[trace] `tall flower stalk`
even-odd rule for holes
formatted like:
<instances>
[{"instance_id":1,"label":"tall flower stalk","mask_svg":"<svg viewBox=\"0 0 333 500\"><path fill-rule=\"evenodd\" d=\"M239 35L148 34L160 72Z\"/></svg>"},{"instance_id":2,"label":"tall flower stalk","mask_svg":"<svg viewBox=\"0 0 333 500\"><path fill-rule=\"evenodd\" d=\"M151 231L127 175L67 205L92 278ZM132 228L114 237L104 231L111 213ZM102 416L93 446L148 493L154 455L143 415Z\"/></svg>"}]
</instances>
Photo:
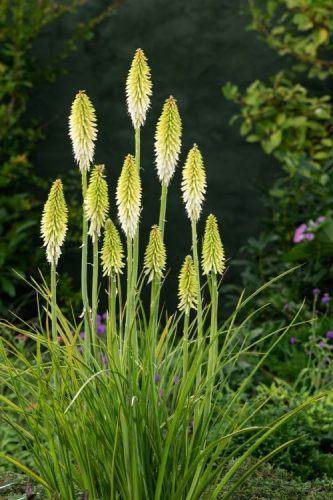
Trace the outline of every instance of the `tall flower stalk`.
<instances>
[{"instance_id":1,"label":"tall flower stalk","mask_svg":"<svg viewBox=\"0 0 333 500\"><path fill-rule=\"evenodd\" d=\"M100 236L102 227L104 226L108 213L109 208L108 193L108 188L104 173L104 165L97 165L93 169L86 195L84 206L86 218L89 223L89 230L88 234L91 236L93 245L93 268L92 291L92 340L96 345L97 337L97 320L98 298L98 269L99 265L98 252L98 240Z\"/></svg>"},{"instance_id":2,"label":"tall flower stalk","mask_svg":"<svg viewBox=\"0 0 333 500\"><path fill-rule=\"evenodd\" d=\"M104 239L101 254L101 259L103 272L103 276L108 276L108 307L107 330L107 351L110 358L114 353L114 346L117 335L116 307L117 287L117 276L123 272L124 262L123 263L124 256L123 249L119 233L112 221L108 219L105 224Z\"/></svg>"},{"instance_id":3,"label":"tall flower stalk","mask_svg":"<svg viewBox=\"0 0 333 500\"><path fill-rule=\"evenodd\" d=\"M82 178L82 192L83 204L86 197L88 183L87 174L93 161L95 144L97 137L96 115L95 110L90 100L85 91L79 91L76 96L72 105L69 120L69 134L72 142L74 157L80 169ZM88 291L87 269L88 251L88 223L83 210L82 229L82 247L81 270L81 287L85 332L85 345L87 353L90 349L91 326L90 321L90 309Z\"/></svg>"},{"instance_id":4,"label":"tall flower stalk","mask_svg":"<svg viewBox=\"0 0 333 500\"><path fill-rule=\"evenodd\" d=\"M135 159L132 155L126 155L120 176L118 180L116 197L117 199L118 215L121 226L127 238L127 294L126 317L126 323L125 325L126 335L130 335L130 330L133 328L135 319L134 315L135 299L135 291L133 279L134 268L133 257L133 241L138 229L141 206L141 182L139 172L136 166ZM137 342L134 338L133 342Z\"/></svg>"},{"instance_id":5,"label":"tall flower stalk","mask_svg":"<svg viewBox=\"0 0 333 500\"><path fill-rule=\"evenodd\" d=\"M146 250L144 260L144 272L148 278L148 282L151 282L151 291L150 314L150 322L154 340L156 342L158 313L158 302L160 282L166 265L166 252L165 245L162 239L161 231L159 225L154 225L151 229L149 240Z\"/></svg>"},{"instance_id":6,"label":"tall flower stalk","mask_svg":"<svg viewBox=\"0 0 333 500\"><path fill-rule=\"evenodd\" d=\"M128 111L131 118L135 133L135 163L138 171L140 174L141 154L141 128L145 123L148 110L150 106L150 100L152 93L151 71L146 57L142 49L138 48L135 52L127 78L126 85L126 92ZM132 284L133 289L136 290L137 284L139 253L139 233L137 230L133 240L133 247L132 251L133 255Z\"/></svg>"},{"instance_id":7,"label":"tall flower stalk","mask_svg":"<svg viewBox=\"0 0 333 500\"><path fill-rule=\"evenodd\" d=\"M209 382L208 389L210 393L210 400L214 384L214 380L216 373L216 366L218 355L218 331L217 326L218 316L218 298L217 275L222 275L225 270L225 257L223 245L220 236L216 217L212 213L207 218L206 222L202 248L202 269L203 273L208 279L211 298L211 307L210 340L209 338L210 346L208 360L207 377Z\"/></svg>"},{"instance_id":8,"label":"tall flower stalk","mask_svg":"<svg viewBox=\"0 0 333 500\"><path fill-rule=\"evenodd\" d=\"M189 254L185 259L180 272L179 277L178 294L179 300L178 309L184 312L183 342L183 376L186 377L188 370L188 350L189 340L188 336L189 330L189 322L190 310L192 309L196 310L198 306L198 290L197 279L192 257Z\"/></svg>"},{"instance_id":9,"label":"tall flower stalk","mask_svg":"<svg viewBox=\"0 0 333 500\"><path fill-rule=\"evenodd\" d=\"M44 206L41 223L41 234L44 241L44 246L46 246L46 253L47 259L51 266L51 307L52 329L52 338L55 343L57 340L57 310L56 287L56 268L61 252L61 247L64 241L67 230L67 223L68 219L67 212L67 208L63 192L63 188L61 180L57 179L53 184L49 193L48 198Z\"/></svg>"},{"instance_id":10,"label":"tall flower stalk","mask_svg":"<svg viewBox=\"0 0 333 500\"><path fill-rule=\"evenodd\" d=\"M202 206L206 189L206 176L202 156L198 146L195 144L189 152L182 173L182 192L187 214L191 222L193 260L196 276L198 301L197 314L197 344L199 348L202 341L203 333L203 322L202 305L199 262L198 254L197 233L197 224L202 210ZM199 385L201 376L199 369L197 381Z\"/></svg>"}]
</instances>

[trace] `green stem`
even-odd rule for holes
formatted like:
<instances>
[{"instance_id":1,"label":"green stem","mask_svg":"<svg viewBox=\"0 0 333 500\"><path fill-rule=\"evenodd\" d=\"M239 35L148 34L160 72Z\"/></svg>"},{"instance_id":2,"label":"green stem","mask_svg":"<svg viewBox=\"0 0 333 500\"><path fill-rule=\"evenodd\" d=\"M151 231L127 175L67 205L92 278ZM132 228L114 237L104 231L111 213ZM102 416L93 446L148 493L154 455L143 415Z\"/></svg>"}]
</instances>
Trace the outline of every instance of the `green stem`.
<instances>
[{"instance_id":1,"label":"green stem","mask_svg":"<svg viewBox=\"0 0 333 500\"><path fill-rule=\"evenodd\" d=\"M133 247L133 260L132 279L132 283L133 291L136 292L137 286L138 269L139 257L139 230L138 228L134 238ZM140 127L135 128L135 162L140 175L140 154L141 144L140 131ZM132 305L135 310L135 298Z\"/></svg>"},{"instance_id":2,"label":"green stem","mask_svg":"<svg viewBox=\"0 0 333 500\"><path fill-rule=\"evenodd\" d=\"M184 382L185 384L185 380L188 370L188 346L189 342L188 340L189 320L189 314L185 314L184 320L183 339L183 376Z\"/></svg>"},{"instance_id":3,"label":"green stem","mask_svg":"<svg viewBox=\"0 0 333 500\"><path fill-rule=\"evenodd\" d=\"M167 198L168 188L168 187L163 181L162 186L160 204L160 208L159 225L161 233L162 239L163 242L164 240L164 235L166 212Z\"/></svg>"},{"instance_id":4,"label":"green stem","mask_svg":"<svg viewBox=\"0 0 333 500\"><path fill-rule=\"evenodd\" d=\"M193 218L191 222L192 234L192 245L193 259L197 280L198 289L197 292L198 297L197 316L197 349L202 348L202 331L203 327L202 314L202 307L200 275L199 261L198 257L197 240L197 230L196 223ZM200 384L201 380L201 364L198 368L196 383L197 389Z\"/></svg>"},{"instance_id":5,"label":"green stem","mask_svg":"<svg viewBox=\"0 0 333 500\"><path fill-rule=\"evenodd\" d=\"M82 247L81 270L81 290L83 306L84 322L85 339L84 340L84 351L87 358L90 352L91 346L90 310L88 292L87 269L88 247L88 222L86 218L84 208L83 209L82 232ZM83 170L82 175L82 187L83 203L86 197L87 189L87 172Z\"/></svg>"},{"instance_id":6,"label":"green stem","mask_svg":"<svg viewBox=\"0 0 333 500\"><path fill-rule=\"evenodd\" d=\"M52 329L52 338L53 342L57 342L57 314L56 310L57 306L56 289L56 267L55 263L51 263L51 307Z\"/></svg>"},{"instance_id":7,"label":"green stem","mask_svg":"<svg viewBox=\"0 0 333 500\"><path fill-rule=\"evenodd\" d=\"M93 243L93 268L92 291L92 329L91 327L92 335L92 339L94 346L95 355L96 357L97 345L96 347L97 341L97 320L98 298L98 240L96 234Z\"/></svg>"},{"instance_id":8,"label":"green stem","mask_svg":"<svg viewBox=\"0 0 333 500\"><path fill-rule=\"evenodd\" d=\"M217 322L218 303L218 299L217 282L216 273L213 272L210 277L211 309L210 339L209 342L210 342L208 360L207 376L208 382L208 397L209 407L210 407L215 378L215 374L218 355ZM209 411L206 412L209 414Z\"/></svg>"},{"instance_id":9,"label":"green stem","mask_svg":"<svg viewBox=\"0 0 333 500\"><path fill-rule=\"evenodd\" d=\"M114 350L115 348L115 344L117 332L116 319L116 276L113 271L109 278L108 297L108 310L107 333L107 349L110 360L115 354Z\"/></svg>"},{"instance_id":10,"label":"green stem","mask_svg":"<svg viewBox=\"0 0 333 500\"><path fill-rule=\"evenodd\" d=\"M160 281L160 277L154 277L151 286L151 291L150 314L150 326L151 338L154 348L156 347L157 332L158 316L158 303L159 297Z\"/></svg>"},{"instance_id":11,"label":"green stem","mask_svg":"<svg viewBox=\"0 0 333 500\"><path fill-rule=\"evenodd\" d=\"M130 330L132 327L132 304L133 288L132 283L133 283L132 279L133 265L133 240L128 237L127 240L127 283L126 306L126 318L125 322L124 343L124 355L126 354L128 346L128 342L130 337Z\"/></svg>"}]
</instances>

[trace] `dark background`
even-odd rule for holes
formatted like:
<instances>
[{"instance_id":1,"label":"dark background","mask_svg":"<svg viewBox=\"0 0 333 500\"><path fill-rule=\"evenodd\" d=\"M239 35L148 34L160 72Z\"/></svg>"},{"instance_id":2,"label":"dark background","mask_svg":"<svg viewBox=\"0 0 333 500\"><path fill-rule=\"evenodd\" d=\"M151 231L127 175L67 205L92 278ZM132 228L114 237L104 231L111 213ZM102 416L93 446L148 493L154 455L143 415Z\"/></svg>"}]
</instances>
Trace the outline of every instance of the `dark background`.
<instances>
[{"instance_id":1,"label":"dark background","mask_svg":"<svg viewBox=\"0 0 333 500\"><path fill-rule=\"evenodd\" d=\"M243 88L256 79L266 79L277 70L280 61L257 37L255 33L245 30L249 19L240 12L248 3L244 0L170 0L126 0L117 13L98 28L94 40L83 43L78 51L66 62L66 74L55 84L42 86L31 104L33 113L41 118L46 139L39 147L34 159L38 174L53 179L75 169L68 132L68 117L71 104L78 89L85 89L92 100L97 112L99 134L96 150L95 163L105 163L110 186L111 218L116 219L115 187L125 154L134 153L134 135L125 100L125 80L135 49L141 46L147 55L152 72L153 90L152 105L142 132L142 176L144 196L143 203L141 244L146 244L150 226L158 221L160 188L154 165L154 131L164 100L171 94L177 99L183 123L183 147L178 170L169 190L166 238L169 268L177 272L185 255L190 252L191 233L180 195L180 172L189 148L197 141L203 155L207 172L208 192L199 228L201 236L205 217L212 212L217 214L227 256L231 263L226 282L238 281L237 268L233 269L232 260L238 257L240 247L244 246L249 236L258 234L263 213L259 190L270 186L279 168L272 158L265 155L259 148L247 143L240 137L237 125L230 126L229 119L238 110L224 99L221 88L229 79ZM54 54L61 40L66 38L69 26L63 23L44 37L44 43L35 48L38 56L47 61ZM65 252L61 264L64 269L76 268L78 280L80 252ZM86 19L110 2L96 0L83 12Z\"/></svg>"}]
</instances>

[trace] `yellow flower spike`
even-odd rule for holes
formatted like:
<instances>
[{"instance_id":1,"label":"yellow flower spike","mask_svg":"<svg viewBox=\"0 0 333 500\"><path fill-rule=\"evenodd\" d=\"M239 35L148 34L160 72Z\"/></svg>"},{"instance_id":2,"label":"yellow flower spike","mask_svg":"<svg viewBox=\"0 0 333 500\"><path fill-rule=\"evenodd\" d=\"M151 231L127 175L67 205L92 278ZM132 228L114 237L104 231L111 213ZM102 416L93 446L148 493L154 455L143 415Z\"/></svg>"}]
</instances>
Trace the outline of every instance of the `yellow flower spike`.
<instances>
[{"instance_id":1,"label":"yellow flower spike","mask_svg":"<svg viewBox=\"0 0 333 500\"><path fill-rule=\"evenodd\" d=\"M155 136L155 144L156 164L159 180L168 186L174 174L181 149L181 143L182 125L176 101L171 95L165 102L163 108L162 113L158 121Z\"/></svg>"},{"instance_id":2,"label":"yellow flower spike","mask_svg":"<svg viewBox=\"0 0 333 500\"><path fill-rule=\"evenodd\" d=\"M150 106L150 97L152 94L152 86L150 70L146 57L142 49L138 48L136 51L129 71L126 83L126 93L128 109L134 128L142 127L146 119L147 112Z\"/></svg>"},{"instance_id":3,"label":"yellow flower spike","mask_svg":"<svg viewBox=\"0 0 333 500\"><path fill-rule=\"evenodd\" d=\"M67 229L68 216L68 212L64 196L62 181L58 179L54 181L54 182L49 193L47 200L44 206L41 223L41 233L46 249L47 260L51 264L57 265L58 260L61 253L61 247L64 241Z\"/></svg>"},{"instance_id":4,"label":"yellow flower spike","mask_svg":"<svg viewBox=\"0 0 333 500\"><path fill-rule=\"evenodd\" d=\"M189 254L185 259L180 272L179 279L179 289L178 291L179 301L178 307L182 312L183 310L187 316L189 313L191 308L193 309L197 309L198 299L198 291L197 278L192 258Z\"/></svg>"},{"instance_id":5,"label":"yellow flower spike","mask_svg":"<svg viewBox=\"0 0 333 500\"><path fill-rule=\"evenodd\" d=\"M111 276L112 272L118 273L122 273L122 269L124 266L123 260L124 256L123 249L119 233L116 227L110 219L108 219L105 224L104 240L101 252L101 259L103 272L103 276Z\"/></svg>"},{"instance_id":6,"label":"yellow flower spike","mask_svg":"<svg viewBox=\"0 0 333 500\"><path fill-rule=\"evenodd\" d=\"M81 172L89 171L90 166L93 161L95 144L97 137L96 117L95 110L90 100L85 91L79 91L76 96L72 105L69 120L69 135L71 139L75 159L79 166Z\"/></svg>"},{"instance_id":7,"label":"yellow flower spike","mask_svg":"<svg viewBox=\"0 0 333 500\"><path fill-rule=\"evenodd\" d=\"M94 167L91 175L86 197L84 201L84 205L86 217L90 224L88 234L92 237L92 241L95 241L95 238L99 238L101 232L101 228L103 227L106 220L109 208L108 189L104 174L104 165L98 165Z\"/></svg>"},{"instance_id":8,"label":"yellow flower spike","mask_svg":"<svg viewBox=\"0 0 333 500\"><path fill-rule=\"evenodd\" d=\"M195 143L189 152L183 169L182 178L182 185L183 199L185 203L186 211L190 220L197 222L200 216L205 193L206 193L206 174L201 153L197 145Z\"/></svg>"},{"instance_id":9,"label":"yellow flower spike","mask_svg":"<svg viewBox=\"0 0 333 500\"><path fill-rule=\"evenodd\" d=\"M161 278L165 269L166 261L166 251L165 246L162 240L162 237L160 229L158 225L154 225L151 229L149 240L146 250L144 260L144 271L148 278L148 282L151 282L156 276Z\"/></svg>"},{"instance_id":10,"label":"yellow flower spike","mask_svg":"<svg viewBox=\"0 0 333 500\"><path fill-rule=\"evenodd\" d=\"M202 264L203 274L207 275L211 272L216 273L222 275L225 270L225 257L223 245L220 237L217 220L214 215L210 214L206 221L205 231L203 240L202 257Z\"/></svg>"},{"instance_id":11,"label":"yellow flower spike","mask_svg":"<svg viewBox=\"0 0 333 500\"><path fill-rule=\"evenodd\" d=\"M135 158L131 155L127 155L124 162L120 176L118 180L116 196L117 200L118 212L119 219L123 230L127 237L134 238L138 226L141 207L141 182L138 170L135 163Z\"/></svg>"}]
</instances>

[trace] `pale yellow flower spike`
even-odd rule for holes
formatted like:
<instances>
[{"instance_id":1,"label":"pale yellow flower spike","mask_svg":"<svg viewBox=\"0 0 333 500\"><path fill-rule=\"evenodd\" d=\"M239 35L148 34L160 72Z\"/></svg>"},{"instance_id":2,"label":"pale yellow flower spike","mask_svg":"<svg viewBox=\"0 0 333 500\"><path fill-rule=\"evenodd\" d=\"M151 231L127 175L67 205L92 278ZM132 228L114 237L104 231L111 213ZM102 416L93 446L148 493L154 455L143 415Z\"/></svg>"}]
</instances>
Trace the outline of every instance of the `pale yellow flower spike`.
<instances>
[{"instance_id":1,"label":"pale yellow flower spike","mask_svg":"<svg viewBox=\"0 0 333 500\"><path fill-rule=\"evenodd\" d=\"M141 182L138 170L135 163L135 159L132 155L128 155L125 159L120 176L118 180L116 196L117 202L119 219L123 230L127 237L134 238L138 226L141 207Z\"/></svg>"},{"instance_id":2,"label":"pale yellow flower spike","mask_svg":"<svg viewBox=\"0 0 333 500\"><path fill-rule=\"evenodd\" d=\"M104 174L104 165L98 165L94 167L91 176L86 197L84 201L85 214L87 219L90 223L89 230L89 234L92 238L92 241L100 237L101 229L103 227L107 217L109 208L108 189Z\"/></svg>"},{"instance_id":3,"label":"pale yellow flower spike","mask_svg":"<svg viewBox=\"0 0 333 500\"><path fill-rule=\"evenodd\" d=\"M118 273L122 273L122 269L124 266L123 258L124 258L123 248L118 230L110 219L108 219L105 224L104 239L101 254L101 259L103 271L103 276L111 276L112 272Z\"/></svg>"},{"instance_id":4,"label":"pale yellow flower spike","mask_svg":"<svg viewBox=\"0 0 333 500\"><path fill-rule=\"evenodd\" d=\"M67 213L68 212L63 192L63 186L61 180L57 178L54 182L49 193L48 198L44 206L41 223L41 233L46 249L47 260L51 264L57 265L58 260L61 253L61 247L64 241L67 229L68 216Z\"/></svg>"},{"instance_id":5,"label":"pale yellow flower spike","mask_svg":"<svg viewBox=\"0 0 333 500\"><path fill-rule=\"evenodd\" d=\"M97 137L96 117L95 110L89 98L84 91L79 91L72 105L69 120L69 135L71 139L75 159L79 166L81 172L88 171L93 161L95 144Z\"/></svg>"},{"instance_id":6,"label":"pale yellow flower spike","mask_svg":"<svg viewBox=\"0 0 333 500\"><path fill-rule=\"evenodd\" d=\"M182 185L183 199L185 203L186 211L190 220L197 222L200 216L206 190L206 174L201 153L197 145L195 143L194 145L188 154L182 175L183 176Z\"/></svg>"},{"instance_id":7,"label":"pale yellow flower spike","mask_svg":"<svg viewBox=\"0 0 333 500\"><path fill-rule=\"evenodd\" d=\"M197 309L198 299L198 291L197 278L192 258L189 254L185 259L185 260L181 269L179 277L179 289L178 291L179 301L178 307L182 312L183 310L187 316L189 313L191 308Z\"/></svg>"},{"instance_id":8,"label":"pale yellow flower spike","mask_svg":"<svg viewBox=\"0 0 333 500\"><path fill-rule=\"evenodd\" d=\"M214 215L210 214L206 221L205 231L203 240L202 255L202 264L203 274L207 275L211 272L216 273L222 275L225 270L225 257L223 245L220 237L217 220Z\"/></svg>"},{"instance_id":9,"label":"pale yellow flower spike","mask_svg":"<svg viewBox=\"0 0 333 500\"><path fill-rule=\"evenodd\" d=\"M155 136L155 144L156 164L159 180L168 186L174 174L178 160L181 148L181 143L182 125L176 101L171 95L165 102L163 108L162 113L158 121Z\"/></svg>"},{"instance_id":10,"label":"pale yellow flower spike","mask_svg":"<svg viewBox=\"0 0 333 500\"><path fill-rule=\"evenodd\" d=\"M147 112L150 106L150 97L152 94L152 86L150 70L146 57L142 49L138 48L136 51L129 71L126 83L126 93L128 109L134 128L142 127L146 119Z\"/></svg>"},{"instance_id":11,"label":"pale yellow flower spike","mask_svg":"<svg viewBox=\"0 0 333 500\"><path fill-rule=\"evenodd\" d=\"M150 234L149 242L146 249L144 260L144 271L148 278L148 282L150 282L156 277L161 278L165 269L166 261L166 251L165 246L162 240L161 232L159 226L153 225Z\"/></svg>"}]
</instances>

